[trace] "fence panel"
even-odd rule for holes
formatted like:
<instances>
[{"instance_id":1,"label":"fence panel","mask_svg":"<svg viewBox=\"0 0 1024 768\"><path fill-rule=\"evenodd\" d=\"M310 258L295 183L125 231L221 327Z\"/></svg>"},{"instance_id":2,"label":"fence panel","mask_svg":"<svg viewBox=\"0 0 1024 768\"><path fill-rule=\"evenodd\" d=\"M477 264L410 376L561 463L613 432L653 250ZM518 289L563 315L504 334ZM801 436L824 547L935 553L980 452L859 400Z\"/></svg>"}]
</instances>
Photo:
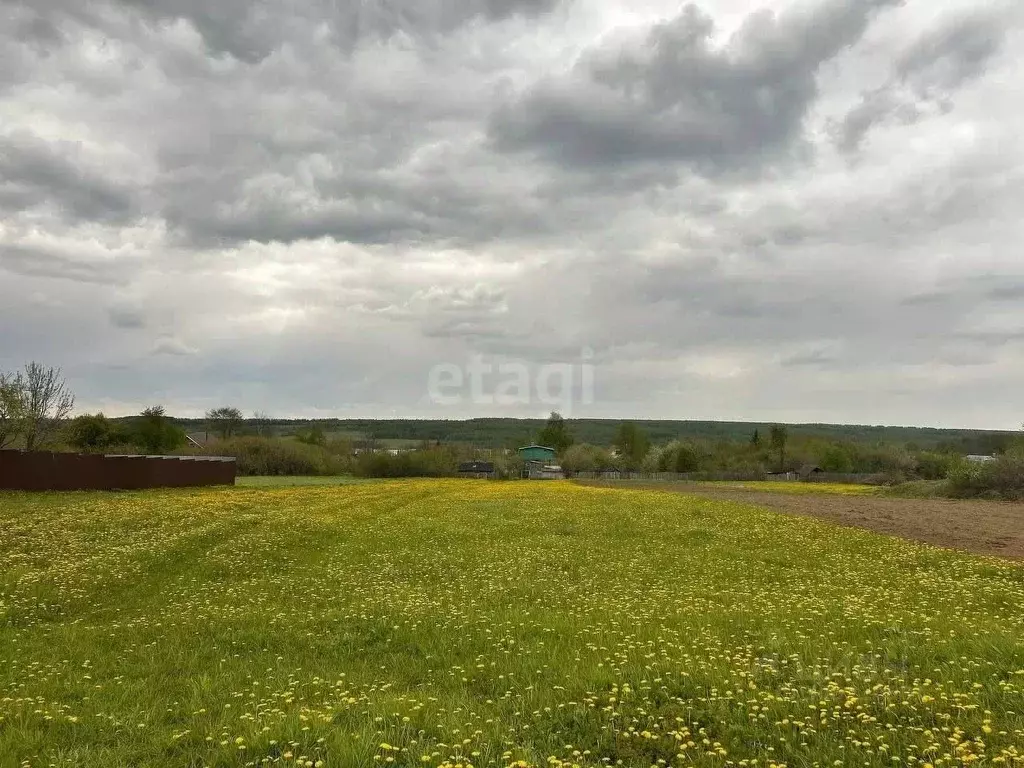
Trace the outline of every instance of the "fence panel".
<instances>
[{"instance_id":1,"label":"fence panel","mask_svg":"<svg viewBox=\"0 0 1024 768\"><path fill-rule=\"evenodd\" d=\"M638 480L676 482L711 481L746 481L765 480L764 473L710 472L682 473L676 472L648 472L608 470L610 471L589 471L567 472L567 476L577 479L598 480Z\"/></svg>"},{"instance_id":2,"label":"fence panel","mask_svg":"<svg viewBox=\"0 0 1024 768\"><path fill-rule=\"evenodd\" d=\"M0 490L44 491L89 490L126 490L165 487L193 487L235 484L236 462L233 458L209 457L112 456L0 450Z\"/></svg>"}]
</instances>

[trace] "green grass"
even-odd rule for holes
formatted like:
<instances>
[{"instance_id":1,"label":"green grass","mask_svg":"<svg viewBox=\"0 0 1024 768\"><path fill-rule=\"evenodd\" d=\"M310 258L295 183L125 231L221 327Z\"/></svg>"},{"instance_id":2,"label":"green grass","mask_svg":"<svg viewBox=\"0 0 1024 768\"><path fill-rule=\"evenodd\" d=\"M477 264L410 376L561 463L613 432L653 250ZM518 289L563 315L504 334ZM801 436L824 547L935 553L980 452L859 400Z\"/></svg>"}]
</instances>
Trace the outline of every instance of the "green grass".
<instances>
[{"instance_id":1,"label":"green grass","mask_svg":"<svg viewBox=\"0 0 1024 768\"><path fill-rule=\"evenodd\" d=\"M375 481L368 479L358 478L346 475L344 476L247 476L237 477L236 484L243 487L263 487L280 488L300 486L332 486L358 484Z\"/></svg>"},{"instance_id":2,"label":"green grass","mask_svg":"<svg viewBox=\"0 0 1024 768\"><path fill-rule=\"evenodd\" d=\"M941 498L951 498L951 493L948 480L920 480L897 484L883 490L883 495L895 497L910 498L926 498L930 499Z\"/></svg>"},{"instance_id":3,"label":"green grass","mask_svg":"<svg viewBox=\"0 0 1024 768\"><path fill-rule=\"evenodd\" d=\"M11 766L448 766L570 765L903 766L1020 765L1024 732L1024 568L736 504L661 492L584 487L569 483L496 483L449 480L125 493L0 494L0 766Z\"/></svg>"},{"instance_id":4,"label":"green grass","mask_svg":"<svg viewBox=\"0 0 1024 768\"><path fill-rule=\"evenodd\" d=\"M796 495L883 495L885 489L879 486L860 484L789 481L670 481L645 480L608 480L604 481L580 481L585 485L600 485L605 487L638 488L648 488L655 489L659 486L681 488L691 487L696 490L705 489L733 489Z\"/></svg>"},{"instance_id":5,"label":"green grass","mask_svg":"<svg viewBox=\"0 0 1024 768\"><path fill-rule=\"evenodd\" d=\"M787 481L718 481L705 484L709 486L723 488L734 488L786 494L805 495L811 494L838 495L876 495L881 493L881 487L861 484Z\"/></svg>"}]
</instances>

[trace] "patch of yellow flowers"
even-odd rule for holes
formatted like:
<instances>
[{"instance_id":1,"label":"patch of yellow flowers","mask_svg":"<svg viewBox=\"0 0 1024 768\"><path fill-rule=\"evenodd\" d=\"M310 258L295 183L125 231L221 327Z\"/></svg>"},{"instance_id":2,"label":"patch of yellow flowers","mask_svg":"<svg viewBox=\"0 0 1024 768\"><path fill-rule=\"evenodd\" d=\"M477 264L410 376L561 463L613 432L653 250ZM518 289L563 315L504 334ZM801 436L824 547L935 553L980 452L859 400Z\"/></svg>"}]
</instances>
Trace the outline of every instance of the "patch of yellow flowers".
<instances>
[{"instance_id":1,"label":"patch of yellow flowers","mask_svg":"<svg viewBox=\"0 0 1024 768\"><path fill-rule=\"evenodd\" d=\"M0 766L303 766L426 766L430 768L564 768L693 766L791 767L1024 765L1024 568L729 503L654 492L582 487L560 482L398 481L332 487L246 488L111 494L0 494Z\"/></svg>"},{"instance_id":2,"label":"patch of yellow flowers","mask_svg":"<svg viewBox=\"0 0 1024 768\"><path fill-rule=\"evenodd\" d=\"M851 496L878 495L881 491L880 487L865 484L814 482L780 481L722 481L706 483L710 487L731 488L797 495L838 495Z\"/></svg>"}]
</instances>

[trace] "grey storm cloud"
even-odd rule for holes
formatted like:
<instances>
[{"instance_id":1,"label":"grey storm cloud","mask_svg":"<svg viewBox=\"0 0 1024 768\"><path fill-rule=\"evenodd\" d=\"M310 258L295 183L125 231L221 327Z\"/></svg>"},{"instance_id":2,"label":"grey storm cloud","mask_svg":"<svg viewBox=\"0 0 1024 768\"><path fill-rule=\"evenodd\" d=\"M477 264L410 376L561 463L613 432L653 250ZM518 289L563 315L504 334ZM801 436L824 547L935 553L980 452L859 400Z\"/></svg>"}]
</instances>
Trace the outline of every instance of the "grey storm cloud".
<instances>
[{"instance_id":1,"label":"grey storm cloud","mask_svg":"<svg viewBox=\"0 0 1024 768\"><path fill-rule=\"evenodd\" d=\"M898 4L898 0L855 2L831 0L809 10L802 9L778 15L767 9L753 13L725 44L714 43L715 20L696 5L688 4L676 18L655 26L644 38L634 43L589 51L567 76L545 81L496 114L491 131L498 148L540 151L556 162L585 165L682 161L704 172L764 162L793 150L800 143L804 118L818 96L817 73L822 66L859 40L875 13Z\"/></svg>"},{"instance_id":2,"label":"grey storm cloud","mask_svg":"<svg viewBox=\"0 0 1024 768\"><path fill-rule=\"evenodd\" d=\"M117 265L112 263L105 264L44 248L34 248L0 244L0 272L31 277L40 277L86 283L114 284L123 283L127 280Z\"/></svg>"},{"instance_id":3,"label":"grey storm cloud","mask_svg":"<svg viewBox=\"0 0 1024 768\"><path fill-rule=\"evenodd\" d=\"M138 308L127 306L116 306L109 309L110 324L116 328L128 330L143 329L146 325L146 319L144 311Z\"/></svg>"},{"instance_id":4,"label":"grey storm cloud","mask_svg":"<svg viewBox=\"0 0 1024 768\"><path fill-rule=\"evenodd\" d=\"M11 214L42 207L53 207L60 213L78 219L123 221L132 217L137 204L134 190L122 186L107 177L101 169L90 167L81 160L79 148L72 142L47 142L28 133L16 133L0 137L0 212Z\"/></svg>"},{"instance_id":5,"label":"grey storm cloud","mask_svg":"<svg viewBox=\"0 0 1024 768\"><path fill-rule=\"evenodd\" d=\"M541 365L592 360L600 397L585 415L1009 425L1022 420L1012 393L1024 377L1024 267L1019 256L1024 183L1024 105L1015 84L1024 65L1024 20L1015 4L953 0L940 6L920 0L727 0L683 5L666 0L422 0L262 0L0 0L0 370L38 359L64 367L83 407L126 414L159 401L184 414L227 403L287 415L417 416L540 415L544 402L504 411L466 402L454 411L429 401L426 384L431 367L483 357ZM964 391L986 391L985 405L964 402Z\"/></svg>"},{"instance_id":6,"label":"grey storm cloud","mask_svg":"<svg viewBox=\"0 0 1024 768\"><path fill-rule=\"evenodd\" d=\"M124 11L148 22L186 22L198 32L212 56L226 55L249 64L257 64L288 41L288 32L302 32L322 24L331 32L329 42L347 51L361 39L385 40L397 34L428 38L451 31L476 20L498 22L516 16L535 17L553 10L562 0L312 0L299 4L277 0L217 0L81 0L7 0L11 6L23 12L13 18L20 33L41 42L54 42L65 38L62 24L65 20L83 23L103 29L109 28L112 17Z\"/></svg>"},{"instance_id":7,"label":"grey storm cloud","mask_svg":"<svg viewBox=\"0 0 1024 768\"><path fill-rule=\"evenodd\" d=\"M1018 12L1007 6L982 7L954 17L927 31L911 44L894 63L891 77L884 86L862 94L861 103L849 112L837 129L838 146L848 152L856 150L874 125L887 121L908 124L915 122L931 110L945 111L951 109L950 96L958 89L984 74L986 65L1000 50Z\"/></svg>"}]
</instances>

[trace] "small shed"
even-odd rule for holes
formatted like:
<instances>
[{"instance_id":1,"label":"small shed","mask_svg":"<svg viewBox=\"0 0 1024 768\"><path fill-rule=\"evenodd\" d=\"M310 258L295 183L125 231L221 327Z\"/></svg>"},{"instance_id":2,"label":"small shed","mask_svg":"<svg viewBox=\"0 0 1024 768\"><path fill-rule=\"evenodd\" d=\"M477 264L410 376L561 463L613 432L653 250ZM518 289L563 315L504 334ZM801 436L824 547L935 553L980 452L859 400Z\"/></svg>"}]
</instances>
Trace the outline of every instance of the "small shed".
<instances>
[{"instance_id":1,"label":"small shed","mask_svg":"<svg viewBox=\"0 0 1024 768\"><path fill-rule=\"evenodd\" d=\"M812 464L805 464L799 470L799 475L801 480L809 480L813 479L817 476L823 474L824 470L820 466Z\"/></svg>"},{"instance_id":2,"label":"small shed","mask_svg":"<svg viewBox=\"0 0 1024 768\"><path fill-rule=\"evenodd\" d=\"M519 456L526 462L540 462L546 464L554 464L556 459L556 453L555 449L538 445L529 445L518 449Z\"/></svg>"},{"instance_id":3,"label":"small shed","mask_svg":"<svg viewBox=\"0 0 1024 768\"><path fill-rule=\"evenodd\" d=\"M495 465L491 462L477 461L461 463L458 468L459 476L463 477L484 478L489 478L495 476Z\"/></svg>"},{"instance_id":4,"label":"small shed","mask_svg":"<svg viewBox=\"0 0 1024 768\"><path fill-rule=\"evenodd\" d=\"M524 475L527 479L561 479L565 476L562 467L554 464L547 464L537 461L530 461L525 464Z\"/></svg>"}]
</instances>

